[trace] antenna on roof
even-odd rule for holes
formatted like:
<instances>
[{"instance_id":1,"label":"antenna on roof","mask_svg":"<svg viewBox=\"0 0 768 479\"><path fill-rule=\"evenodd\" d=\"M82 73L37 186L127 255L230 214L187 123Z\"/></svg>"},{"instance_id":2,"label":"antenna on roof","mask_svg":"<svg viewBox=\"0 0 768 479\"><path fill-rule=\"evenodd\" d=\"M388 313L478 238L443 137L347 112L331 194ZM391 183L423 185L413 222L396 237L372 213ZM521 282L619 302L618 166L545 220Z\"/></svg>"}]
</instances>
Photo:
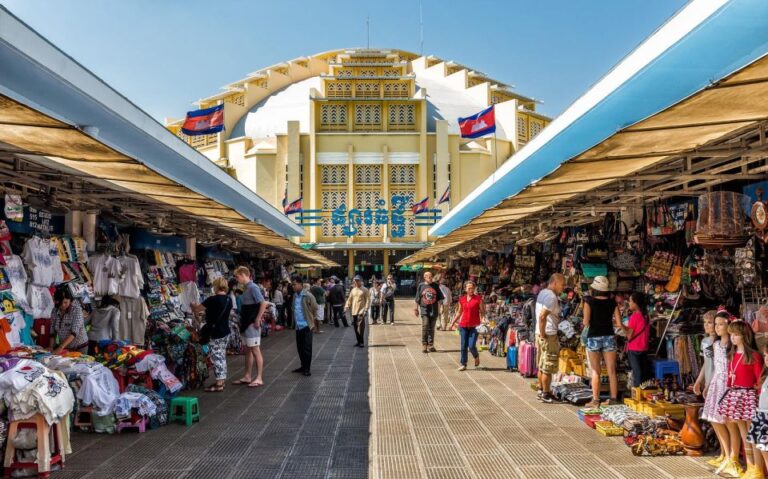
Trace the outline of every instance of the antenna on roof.
<instances>
[{"instance_id":1,"label":"antenna on roof","mask_svg":"<svg viewBox=\"0 0 768 479\"><path fill-rule=\"evenodd\" d=\"M423 45L424 41L423 36L423 20L422 1L420 0L419 3L419 17L420 39L420 56L423 56Z\"/></svg>"}]
</instances>

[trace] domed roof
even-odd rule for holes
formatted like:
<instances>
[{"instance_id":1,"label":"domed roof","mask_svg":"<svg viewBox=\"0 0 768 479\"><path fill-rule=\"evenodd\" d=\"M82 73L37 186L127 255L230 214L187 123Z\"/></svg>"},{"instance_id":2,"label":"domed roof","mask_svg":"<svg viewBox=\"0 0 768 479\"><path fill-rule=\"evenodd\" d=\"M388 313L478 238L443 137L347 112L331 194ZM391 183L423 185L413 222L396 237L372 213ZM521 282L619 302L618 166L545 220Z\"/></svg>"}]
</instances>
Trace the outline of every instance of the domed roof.
<instances>
[{"instance_id":1,"label":"domed roof","mask_svg":"<svg viewBox=\"0 0 768 479\"><path fill-rule=\"evenodd\" d=\"M293 83L267 97L244 114L231 131L230 138L247 137L259 139L286 133L287 121L297 119L300 123L300 133L309 133L310 117L310 93L313 88L322 92L322 78L318 75ZM447 120L450 134L458 134L457 119L477 113L489 105L478 95L473 95L447 76L428 74L423 71L414 71L417 97L422 90L426 90L427 112L427 132L435 132L436 120ZM508 139L501 124L497 124L497 134L499 138Z\"/></svg>"}]
</instances>

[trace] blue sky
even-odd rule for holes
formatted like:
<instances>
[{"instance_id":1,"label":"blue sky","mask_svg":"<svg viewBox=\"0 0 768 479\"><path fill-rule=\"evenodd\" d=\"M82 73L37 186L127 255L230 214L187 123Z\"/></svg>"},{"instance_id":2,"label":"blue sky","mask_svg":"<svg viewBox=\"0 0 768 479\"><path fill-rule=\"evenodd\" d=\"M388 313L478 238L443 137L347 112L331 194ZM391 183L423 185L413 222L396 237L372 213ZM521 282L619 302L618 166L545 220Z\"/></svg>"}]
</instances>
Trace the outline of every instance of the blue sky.
<instances>
[{"instance_id":1,"label":"blue sky","mask_svg":"<svg viewBox=\"0 0 768 479\"><path fill-rule=\"evenodd\" d=\"M366 45L366 17L370 17L370 46L419 51L419 4L417 0L358 1L333 1L287 0L272 2L250 0L64 0L0 0L1 4L157 119L183 116L195 100L217 93L219 88L265 66L317 52ZM546 1L492 0L423 0L424 53L459 62L516 87L516 92L542 100L540 111L555 117L687 2L680 0L552 0Z\"/></svg>"}]
</instances>

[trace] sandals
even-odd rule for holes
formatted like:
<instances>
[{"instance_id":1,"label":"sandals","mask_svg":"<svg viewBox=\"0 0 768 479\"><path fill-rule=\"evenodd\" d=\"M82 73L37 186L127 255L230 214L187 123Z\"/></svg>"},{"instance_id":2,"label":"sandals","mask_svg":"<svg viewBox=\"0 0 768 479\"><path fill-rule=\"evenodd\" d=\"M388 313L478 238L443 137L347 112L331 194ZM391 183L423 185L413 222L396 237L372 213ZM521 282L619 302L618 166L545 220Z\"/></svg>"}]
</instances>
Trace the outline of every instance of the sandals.
<instances>
[{"instance_id":1,"label":"sandals","mask_svg":"<svg viewBox=\"0 0 768 479\"><path fill-rule=\"evenodd\" d=\"M222 392L226 389L224 384L215 384L214 382L214 384L206 388L205 387L205 392Z\"/></svg>"},{"instance_id":2,"label":"sandals","mask_svg":"<svg viewBox=\"0 0 768 479\"><path fill-rule=\"evenodd\" d=\"M255 381L250 382L248 385L249 388L256 388L261 387L265 384L262 382L258 382L254 380Z\"/></svg>"},{"instance_id":3,"label":"sandals","mask_svg":"<svg viewBox=\"0 0 768 479\"><path fill-rule=\"evenodd\" d=\"M248 385L252 382L253 382L252 380L238 379L240 380L233 381L232 384L235 385Z\"/></svg>"}]
</instances>

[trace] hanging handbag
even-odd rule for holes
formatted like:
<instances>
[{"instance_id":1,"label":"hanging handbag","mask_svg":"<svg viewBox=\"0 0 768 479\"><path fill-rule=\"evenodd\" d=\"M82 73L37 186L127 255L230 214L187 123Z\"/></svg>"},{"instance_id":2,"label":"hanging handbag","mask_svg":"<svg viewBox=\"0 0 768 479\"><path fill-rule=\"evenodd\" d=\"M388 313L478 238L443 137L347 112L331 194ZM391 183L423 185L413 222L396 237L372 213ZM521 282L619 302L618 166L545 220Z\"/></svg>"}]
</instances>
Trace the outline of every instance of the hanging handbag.
<instances>
[{"instance_id":1,"label":"hanging handbag","mask_svg":"<svg viewBox=\"0 0 768 479\"><path fill-rule=\"evenodd\" d=\"M206 318L206 322L200 330L200 345L206 345L210 343L211 337L213 333L213 327L214 323ZM223 318L224 314L227 310L231 308L231 298L227 297L227 303L225 307L217 318L217 322Z\"/></svg>"}]
</instances>

